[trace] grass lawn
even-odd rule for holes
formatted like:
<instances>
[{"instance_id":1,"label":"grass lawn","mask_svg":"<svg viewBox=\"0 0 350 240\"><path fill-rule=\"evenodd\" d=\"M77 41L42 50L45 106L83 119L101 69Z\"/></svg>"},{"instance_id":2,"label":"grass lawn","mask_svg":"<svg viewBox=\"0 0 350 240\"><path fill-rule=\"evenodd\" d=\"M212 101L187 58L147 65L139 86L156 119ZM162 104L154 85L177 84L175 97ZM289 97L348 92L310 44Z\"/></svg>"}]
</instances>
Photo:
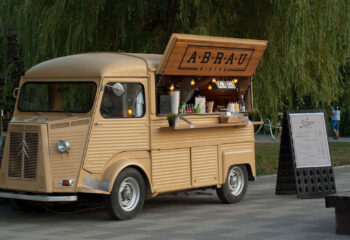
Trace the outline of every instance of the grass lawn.
<instances>
[{"instance_id":1,"label":"grass lawn","mask_svg":"<svg viewBox=\"0 0 350 240\"><path fill-rule=\"evenodd\" d=\"M261 175L272 174L277 173L278 165L279 151L280 143L261 143L257 142L259 143L255 143L256 149L256 171L257 175ZM329 144L332 162L333 166L348 165L350 164L350 143L346 142L347 143L341 142L331 142Z\"/></svg>"}]
</instances>

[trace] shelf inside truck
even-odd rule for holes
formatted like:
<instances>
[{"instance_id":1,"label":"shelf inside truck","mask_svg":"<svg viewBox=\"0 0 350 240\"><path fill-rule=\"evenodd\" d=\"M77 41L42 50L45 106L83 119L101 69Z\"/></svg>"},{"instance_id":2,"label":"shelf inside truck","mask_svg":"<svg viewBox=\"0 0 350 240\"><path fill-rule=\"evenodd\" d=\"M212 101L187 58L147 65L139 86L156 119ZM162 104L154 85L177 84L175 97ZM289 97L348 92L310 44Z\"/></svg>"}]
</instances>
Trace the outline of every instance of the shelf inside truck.
<instances>
[{"instance_id":1,"label":"shelf inside truck","mask_svg":"<svg viewBox=\"0 0 350 240\"><path fill-rule=\"evenodd\" d=\"M172 127L161 127L158 129L162 131L171 130L183 130L196 129L215 128L232 127L236 127L245 126L249 124L245 121L238 121L240 122L226 123L209 124L205 125L204 124L196 125L192 128L191 129L189 125L183 125Z\"/></svg>"}]
</instances>

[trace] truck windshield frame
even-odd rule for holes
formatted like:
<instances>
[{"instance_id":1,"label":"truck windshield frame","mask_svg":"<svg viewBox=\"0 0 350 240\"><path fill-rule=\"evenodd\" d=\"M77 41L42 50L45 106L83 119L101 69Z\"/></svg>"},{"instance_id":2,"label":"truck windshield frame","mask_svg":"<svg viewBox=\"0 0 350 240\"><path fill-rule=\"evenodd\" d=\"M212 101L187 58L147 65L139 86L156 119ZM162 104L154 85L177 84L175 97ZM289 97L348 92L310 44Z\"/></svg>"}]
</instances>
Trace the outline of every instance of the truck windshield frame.
<instances>
[{"instance_id":1,"label":"truck windshield frame","mask_svg":"<svg viewBox=\"0 0 350 240\"><path fill-rule=\"evenodd\" d=\"M96 83L92 81L56 81L52 82L46 81L41 82L35 81L27 82L22 85L18 102L18 110L22 112L57 112L80 113L86 113L90 112L94 105L97 87Z\"/></svg>"}]
</instances>

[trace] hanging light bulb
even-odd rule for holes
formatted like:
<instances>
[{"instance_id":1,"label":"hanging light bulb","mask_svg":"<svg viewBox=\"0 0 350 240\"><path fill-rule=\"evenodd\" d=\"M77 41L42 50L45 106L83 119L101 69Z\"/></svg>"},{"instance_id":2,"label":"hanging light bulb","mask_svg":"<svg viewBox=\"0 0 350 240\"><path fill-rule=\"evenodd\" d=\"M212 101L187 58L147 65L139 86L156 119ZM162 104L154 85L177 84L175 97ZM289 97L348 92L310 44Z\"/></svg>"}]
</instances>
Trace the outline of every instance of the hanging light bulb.
<instances>
[{"instance_id":1,"label":"hanging light bulb","mask_svg":"<svg viewBox=\"0 0 350 240\"><path fill-rule=\"evenodd\" d=\"M216 78L214 77L213 76L212 83L216 84L217 82Z\"/></svg>"},{"instance_id":2,"label":"hanging light bulb","mask_svg":"<svg viewBox=\"0 0 350 240\"><path fill-rule=\"evenodd\" d=\"M211 84L208 85L208 90L212 90L213 88Z\"/></svg>"},{"instance_id":3,"label":"hanging light bulb","mask_svg":"<svg viewBox=\"0 0 350 240\"><path fill-rule=\"evenodd\" d=\"M132 109L128 109L127 113L128 111L128 117L131 117L132 115Z\"/></svg>"},{"instance_id":4,"label":"hanging light bulb","mask_svg":"<svg viewBox=\"0 0 350 240\"><path fill-rule=\"evenodd\" d=\"M173 91L174 90L174 86L173 82L170 86L170 91Z\"/></svg>"},{"instance_id":5,"label":"hanging light bulb","mask_svg":"<svg viewBox=\"0 0 350 240\"><path fill-rule=\"evenodd\" d=\"M231 81L235 84L239 83L238 82L238 79L236 78Z\"/></svg>"},{"instance_id":6,"label":"hanging light bulb","mask_svg":"<svg viewBox=\"0 0 350 240\"><path fill-rule=\"evenodd\" d=\"M195 85L195 80L193 78L190 83L192 87L193 86Z\"/></svg>"}]
</instances>

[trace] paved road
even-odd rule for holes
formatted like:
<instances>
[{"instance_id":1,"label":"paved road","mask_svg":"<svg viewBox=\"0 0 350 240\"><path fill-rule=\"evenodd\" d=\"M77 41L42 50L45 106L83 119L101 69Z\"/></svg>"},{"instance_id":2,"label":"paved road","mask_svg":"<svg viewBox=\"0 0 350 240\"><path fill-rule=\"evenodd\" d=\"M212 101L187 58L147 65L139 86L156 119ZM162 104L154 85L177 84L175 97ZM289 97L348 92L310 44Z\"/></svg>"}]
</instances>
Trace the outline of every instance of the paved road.
<instances>
[{"instance_id":1,"label":"paved road","mask_svg":"<svg viewBox=\"0 0 350 240\"><path fill-rule=\"evenodd\" d=\"M279 196L274 195L276 176L272 175L258 178L256 182L250 184L245 199L237 205L225 205L220 203L215 195L209 196L205 195L183 196L163 196L147 201L141 214L135 219L128 221L111 221L102 208L73 214L59 215L50 212L32 213L13 212L9 206L0 206L0 239L34 240L43 239L55 239L59 240L76 239L150 239L244 239L346 239L350 236L335 235L335 226L334 209L325 209L324 204L324 199L315 199L303 200L297 199L295 195ZM350 167L343 167L335 170L338 191L343 191L350 188Z\"/></svg>"}]
</instances>

